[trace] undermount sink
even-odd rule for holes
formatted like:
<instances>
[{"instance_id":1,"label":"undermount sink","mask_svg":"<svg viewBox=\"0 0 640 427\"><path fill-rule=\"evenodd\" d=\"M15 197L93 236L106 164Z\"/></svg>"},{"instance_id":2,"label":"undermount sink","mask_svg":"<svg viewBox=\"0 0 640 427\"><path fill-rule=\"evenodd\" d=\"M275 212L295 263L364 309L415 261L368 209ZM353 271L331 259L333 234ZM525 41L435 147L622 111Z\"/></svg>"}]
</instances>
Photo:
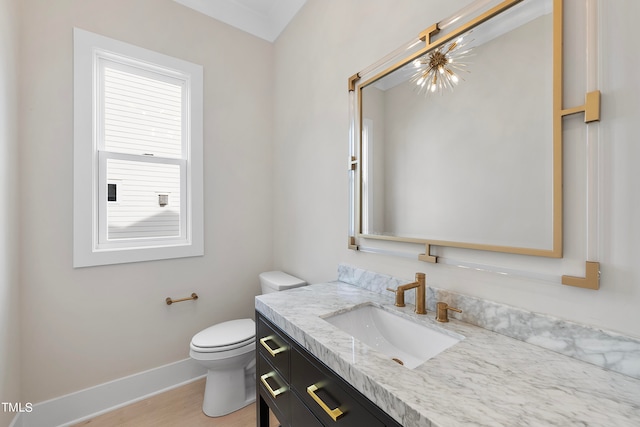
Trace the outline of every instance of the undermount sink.
<instances>
[{"instance_id":1,"label":"undermount sink","mask_svg":"<svg viewBox=\"0 0 640 427\"><path fill-rule=\"evenodd\" d=\"M323 319L349 334L355 339L390 357L390 358L408 368L413 369L465 338L460 335L450 335L412 321L372 304L364 304L347 311L329 315Z\"/></svg>"}]
</instances>

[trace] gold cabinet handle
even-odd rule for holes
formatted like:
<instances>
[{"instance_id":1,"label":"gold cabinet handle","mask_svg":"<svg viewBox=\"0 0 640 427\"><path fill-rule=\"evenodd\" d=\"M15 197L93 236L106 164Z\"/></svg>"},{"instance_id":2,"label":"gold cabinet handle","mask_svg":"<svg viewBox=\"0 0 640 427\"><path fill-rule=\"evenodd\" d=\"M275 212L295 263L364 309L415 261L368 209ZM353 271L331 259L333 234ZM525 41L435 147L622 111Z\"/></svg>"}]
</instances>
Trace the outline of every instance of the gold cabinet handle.
<instances>
[{"instance_id":1,"label":"gold cabinet handle","mask_svg":"<svg viewBox=\"0 0 640 427\"><path fill-rule=\"evenodd\" d=\"M330 409L326 403L318 396L314 393L320 389L316 384L307 387L307 392L322 409L335 421L336 421L346 413L339 409L341 408Z\"/></svg>"},{"instance_id":2,"label":"gold cabinet handle","mask_svg":"<svg viewBox=\"0 0 640 427\"><path fill-rule=\"evenodd\" d=\"M261 376L260 377L261 382L262 382L266 389L267 389L274 399L279 395L288 390L286 386L282 386L276 390L272 390L274 389L268 384L267 379L273 377L275 377L275 371L274 373L273 371L268 373Z\"/></svg>"},{"instance_id":3,"label":"gold cabinet handle","mask_svg":"<svg viewBox=\"0 0 640 427\"><path fill-rule=\"evenodd\" d=\"M272 357L275 357L277 354L282 352L286 350L287 348L286 346L280 347L276 349L272 349L266 342L270 340L273 340L274 336L270 335L259 340L260 344L269 352Z\"/></svg>"}]
</instances>

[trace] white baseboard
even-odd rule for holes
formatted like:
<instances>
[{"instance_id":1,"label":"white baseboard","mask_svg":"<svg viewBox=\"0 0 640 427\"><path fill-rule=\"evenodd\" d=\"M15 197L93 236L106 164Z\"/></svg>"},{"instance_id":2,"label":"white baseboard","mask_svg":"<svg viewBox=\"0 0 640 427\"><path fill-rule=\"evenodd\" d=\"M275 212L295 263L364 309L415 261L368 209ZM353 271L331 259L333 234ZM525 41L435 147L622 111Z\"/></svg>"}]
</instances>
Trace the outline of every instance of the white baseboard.
<instances>
[{"instance_id":1,"label":"white baseboard","mask_svg":"<svg viewBox=\"0 0 640 427\"><path fill-rule=\"evenodd\" d=\"M19 414L15 416L12 421L9 425L9 427L23 427L22 419L21 414Z\"/></svg>"},{"instance_id":2,"label":"white baseboard","mask_svg":"<svg viewBox=\"0 0 640 427\"><path fill-rule=\"evenodd\" d=\"M10 427L65 427L124 406L193 381L206 376L206 368L189 358L153 369L115 380L33 405L32 411L22 413L15 417Z\"/></svg>"}]
</instances>

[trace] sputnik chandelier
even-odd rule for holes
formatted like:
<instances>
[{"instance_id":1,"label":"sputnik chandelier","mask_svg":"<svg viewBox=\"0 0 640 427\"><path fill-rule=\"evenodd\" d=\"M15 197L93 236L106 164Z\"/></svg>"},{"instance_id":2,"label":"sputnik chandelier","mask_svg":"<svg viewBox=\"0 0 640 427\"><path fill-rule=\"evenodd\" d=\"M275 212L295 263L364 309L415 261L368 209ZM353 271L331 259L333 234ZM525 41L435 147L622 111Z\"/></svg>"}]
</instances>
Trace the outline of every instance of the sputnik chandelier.
<instances>
[{"instance_id":1,"label":"sputnik chandelier","mask_svg":"<svg viewBox=\"0 0 640 427\"><path fill-rule=\"evenodd\" d=\"M438 48L413 61L416 71L411 78L411 82L416 84L418 88L418 93L424 93L426 95L437 91L441 93L446 88L452 89L462 78L458 76L462 72L470 72L465 68L468 64L464 62L464 59L470 56L471 48L466 47L472 40L463 40L469 36L470 32L453 41Z\"/></svg>"}]
</instances>

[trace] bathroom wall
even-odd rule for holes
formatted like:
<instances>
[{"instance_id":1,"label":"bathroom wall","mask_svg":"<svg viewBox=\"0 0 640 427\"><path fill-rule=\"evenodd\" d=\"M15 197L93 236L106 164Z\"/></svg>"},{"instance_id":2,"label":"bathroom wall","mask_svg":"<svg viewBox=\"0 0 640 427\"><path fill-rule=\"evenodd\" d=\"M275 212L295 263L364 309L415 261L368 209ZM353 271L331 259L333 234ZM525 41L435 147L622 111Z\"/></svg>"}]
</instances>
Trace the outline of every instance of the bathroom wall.
<instances>
[{"instance_id":1,"label":"bathroom wall","mask_svg":"<svg viewBox=\"0 0 640 427\"><path fill-rule=\"evenodd\" d=\"M414 38L429 25L450 15L468 2L463 1L383 0L369 1L309 0L275 44L275 148L274 167L275 191L274 230L275 266L314 282L336 279L336 266L341 262L410 280L416 271L426 271L428 282L434 286L640 337L640 249L640 228L637 221L640 213L640 193L633 187L640 179L640 169L634 164L640 156L637 122L640 111L640 86L634 73L640 60L627 52L635 52L633 41L635 18L640 12L640 3L630 0L611 1L587 0L578 4L596 4L599 8L597 45L600 56L598 86L602 93L602 121L596 126L600 141L599 155L601 159L600 180L598 259L601 263L601 289L597 291L574 288L535 279L517 278L445 265L432 265L412 259L347 250L348 220L348 107L347 78ZM574 259L581 265L584 260L584 223L574 220L578 204L584 202L585 195L573 189L565 200L565 252L567 264ZM579 118L568 118L566 151L584 147L584 126ZM566 156L565 162L568 172L585 167L583 157ZM523 269L539 270L540 260L526 257L519 260ZM585 25L582 17L568 14L566 19L578 30ZM570 51L566 64L569 72L582 68ZM564 185L572 189L580 188L580 183L569 180ZM573 88L582 81L572 74L569 80ZM484 256L489 262L499 259L494 253ZM579 105L577 99L566 100L571 105Z\"/></svg>"},{"instance_id":2,"label":"bathroom wall","mask_svg":"<svg viewBox=\"0 0 640 427\"><path fill-rule=\"evenodd\" d=\"M21 0L20 98L20 208L22 224L21 270L22 366L22 400L34 403L186 358L192 334L216 322L253 315L253 298L259 291L258 274L272 266L272 185L271 181L273 45L168 0ZM72 269L73 56L72 30L73 26L203 65L205 81L204 129L205 251L204 257ZM200 299L167 306L165 297L187 297L195 291Z\"/></svg>"},{"instance_id":3,"label":"bathroom wall","mask_svg":"<svg viewBox=\"0 0 640 427\"><path fill-rule=\"evenodd\" d=\"M18 283L17 257L18 239L17 229L18 219L16 207L17 201L17 189L15 184L17 176L18 144L17 114L18 102L16 87L18 70L16 63L18 45L17 0L0 0L0 183L0 192L3 196L3 202L0 208L0 402L20 403L20 360L19 303L20 295ZM14 414L0 409L0 425L4 426L10 423Z\"/></svg>"},{"instance_id":4,"label":"bathroom wall","mask_svg":"<svg viewBox=\"0 0 640 427\"><path fill-rule=\"evenodd\" d=\"M468 1L372 0L309 0L275 42L274 198L275 202L274 243L275 266L312 282L335 279L338 262L351 260L353 255L347 251L348 213L348 107L347 78L413 39L434 20L428 16L447 16L465 5Z\"/></svg>"}]
</instances>

